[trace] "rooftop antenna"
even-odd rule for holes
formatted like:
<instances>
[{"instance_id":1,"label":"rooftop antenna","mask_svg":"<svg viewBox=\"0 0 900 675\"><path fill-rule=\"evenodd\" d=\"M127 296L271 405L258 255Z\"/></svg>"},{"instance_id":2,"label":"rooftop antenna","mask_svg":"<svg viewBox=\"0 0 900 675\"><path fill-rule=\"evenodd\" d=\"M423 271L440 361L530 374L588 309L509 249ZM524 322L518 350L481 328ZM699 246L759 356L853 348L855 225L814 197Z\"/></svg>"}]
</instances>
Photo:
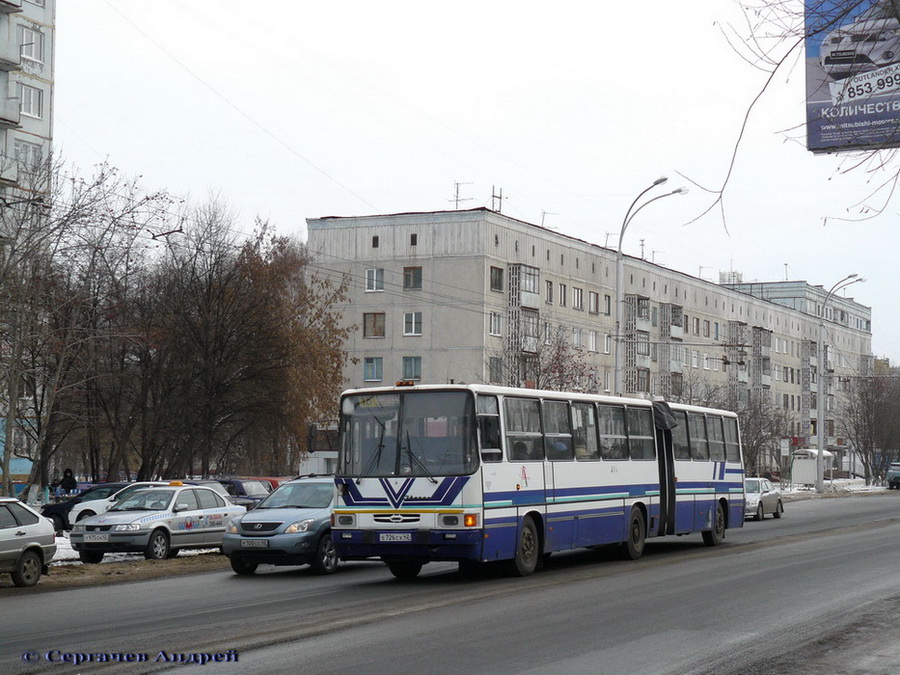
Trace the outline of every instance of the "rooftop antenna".
<instances>
[{"instance_id":1,"label":"rooftop antenna","mask_svg":"<svg viewBox=\"0 0 900 675\"><path fill-rule=\"evenodd\" d=\"M473 198L464 198L460 197L460 186L462 185L473 184L470 182L464 182L454 181L454 198L448 201L454 201L454 208L458 211L461 202L465 201L469 201Z\"/></svg>"},{"instance_id":2,"label":"rooftop antenna","mask_svg":"<svg viewBox=\"0 0 900 675\"><path fill-rule=\"evenodd\" d=\"M502 213L502 202L503 198L502 193L502 188L499 188L499 194L498 192L498 188L492 185L492 210L498 213Z\"/></svg>"},{"instance_id":3,"label":"rooftop antenna","mask_svg":"<svg viewBox=\"0 0 900 675\"><path fill-rule=\"evenodd\" d=\"M788 264L786 263L784 263L785 275L785 281L787 281L789 280L788 271Z\"/></svg>"},{"instance_id":4,"label":"rooftop antenna","mask_svg":"<svg viewBox=\"0 0 900 675\"><path fill-rule=\"evenodd\" d=\"M545 221L545 216L548 215L559 215L558 213L554 212L549 212L542 210L541 215L541 227L544 227Z\"/></svg>"},{"instance_id":5,"label":"rooftop antenna","mask_svg":"<svg viewBox=\"0 0 900 675\"><path fill-rule=\"evenodd\" d=\"M641 252L640 256L642 260L645 259L645 239L641 238L643 239L640 239L640 248Z\"/></svg>"}]
</instances>

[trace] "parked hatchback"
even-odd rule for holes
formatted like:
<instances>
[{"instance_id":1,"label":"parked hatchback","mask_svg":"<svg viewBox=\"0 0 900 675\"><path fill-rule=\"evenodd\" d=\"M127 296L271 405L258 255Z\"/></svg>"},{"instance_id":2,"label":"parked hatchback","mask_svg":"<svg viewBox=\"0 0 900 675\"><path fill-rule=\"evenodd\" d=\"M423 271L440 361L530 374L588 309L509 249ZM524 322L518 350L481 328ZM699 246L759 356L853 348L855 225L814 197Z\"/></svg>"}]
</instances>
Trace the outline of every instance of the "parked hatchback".
<instances>
[{"instance_id":1,"label":"parked hatchback","mask_svg":"<svg viewBox=\"0 0 900 675\"><path fill-rule=\"evenodd\" d=\"M317 574L329 574L337 569L339 561L331 537L331 519L336 490L334 478L318 476L295 479L284 483L260 502L253 510L231 520L223 537L223 548L235 573L243 575L254 574L259 564L284 565L310 565Z\"/></svg>"},{"instance_id":2,"label":"parked hatchback","mask_svg":"<svg viewBox=\"0 0 900 675\"><path fill-rule=\"evenodd\" d=\"M8 497L0 497L0 572L9 573L15 586L26 587L37 584L41 574L46 572L48 564L56 553L55 530L53 524L37 512L17 499Z\"/></svg>"},{"instance_id":3,"label":"parked hatchback","mask_svg":"<svg viewBox=\"0 0 900 675\"><path fill-rule=\"evenodd\" d=\"M780 518L783 511L782 495L779 489L768 478L746 478L745 482L745 517L752 516L756 520L763 520L766 514L771 514L776 518Z\"/></svg>"}]
</instances>

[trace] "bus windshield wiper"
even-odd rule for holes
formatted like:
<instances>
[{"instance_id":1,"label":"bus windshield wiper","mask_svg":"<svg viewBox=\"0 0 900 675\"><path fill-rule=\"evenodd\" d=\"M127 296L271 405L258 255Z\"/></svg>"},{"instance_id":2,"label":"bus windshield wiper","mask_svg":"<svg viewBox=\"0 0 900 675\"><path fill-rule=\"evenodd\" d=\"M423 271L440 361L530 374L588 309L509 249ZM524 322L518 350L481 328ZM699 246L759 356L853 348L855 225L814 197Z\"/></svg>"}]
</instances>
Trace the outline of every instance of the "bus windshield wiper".
<instances>
[{"instance_id":1,"label":"bus windshield wiper","mask_svg":"<svg viewBox=\"0 0 900 675\"><path fill-rule=\"evenodd\" d=\"M377 421L381 428L378 446L377 444L376 449L366 466L356 480L356 484L359 485L361 481L362 477L369 475L375 467L380 464L382 452L385 446L384 444L385 426L377 417L373 418Z\"/></svg>"},{"instance_id":2,"label":"bus windshield wiper","mask_svg":"<svg viewBox=\"0 0 900 675\"><path fill-rule=\"evenodd\" d=\"M430 482L437 484L437 481L428 469L424 462L412 451L409 435L409 431L407 429L406 439L407 441L405 450L409 457L412 465L414 464L423 472Z\"/></svg>"}]
</instances>

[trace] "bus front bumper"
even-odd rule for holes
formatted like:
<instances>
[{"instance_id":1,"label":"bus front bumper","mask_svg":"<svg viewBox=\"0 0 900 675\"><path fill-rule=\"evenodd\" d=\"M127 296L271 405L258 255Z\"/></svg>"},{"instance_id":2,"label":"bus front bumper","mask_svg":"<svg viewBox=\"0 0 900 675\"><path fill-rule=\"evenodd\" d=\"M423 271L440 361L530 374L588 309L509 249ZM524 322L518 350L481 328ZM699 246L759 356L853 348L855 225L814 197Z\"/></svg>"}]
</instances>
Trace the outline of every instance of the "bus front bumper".
<instances>
[{"instance_id":1,"label":"bus front bumper","mask_svg":"<svg viewBox=\"0 0 900 675\"><path fill-rule=\"evenodd\" d=\"M480 560L483 540L481 530L428 530L380 531L342 530L334 529L331 534L339 557L344 560L356 560L376 557L385 558L413 558L425 561L437 561Z\"/></svg>"}]
</instances>

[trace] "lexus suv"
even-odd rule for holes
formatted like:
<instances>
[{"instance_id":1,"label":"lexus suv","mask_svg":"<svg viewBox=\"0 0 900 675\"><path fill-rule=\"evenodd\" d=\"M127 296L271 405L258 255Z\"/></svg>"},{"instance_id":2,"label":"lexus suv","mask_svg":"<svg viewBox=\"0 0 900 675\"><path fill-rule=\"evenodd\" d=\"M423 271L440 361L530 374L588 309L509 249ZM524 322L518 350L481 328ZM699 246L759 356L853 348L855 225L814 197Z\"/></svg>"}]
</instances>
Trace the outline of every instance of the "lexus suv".
<instances>
[{"instance_id":1,"label":"lexus suv","mask_svg":"<svg viewBox=\"0 0 900 675\"><path fill-rule=\"evenodd\" d=\"M317 574L330 574L338 568L338 557L331 538L331 519L336 490L333 477L311 476L298 478L284 483L266 497L252 510L231 520L223 536L223 550L236 574L252 575L260 564L283 565L298 565L309 564Z\"/></svg>"}]
</instances>

